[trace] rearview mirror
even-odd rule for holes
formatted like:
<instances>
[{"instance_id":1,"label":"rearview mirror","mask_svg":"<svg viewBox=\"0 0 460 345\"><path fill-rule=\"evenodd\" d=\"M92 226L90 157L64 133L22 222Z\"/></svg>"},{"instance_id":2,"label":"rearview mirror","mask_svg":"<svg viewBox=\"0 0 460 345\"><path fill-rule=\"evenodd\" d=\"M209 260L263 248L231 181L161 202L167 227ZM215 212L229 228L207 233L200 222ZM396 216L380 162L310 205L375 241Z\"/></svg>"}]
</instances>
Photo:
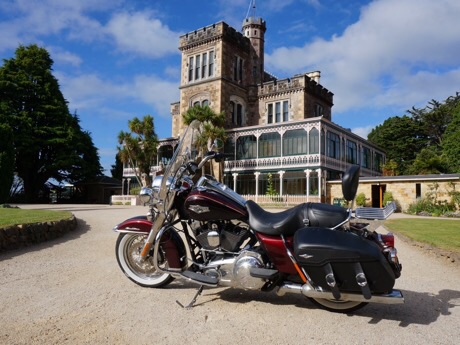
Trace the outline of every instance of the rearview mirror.
<instances>
[{"instance_id":1,"label":"rearview mirror","mask_svg":"<svg viewBox=\"0 0 460 345\"><path fill-rule=\"evenodd\" d=\"M344 197L347 201L351 201L355 198L357 191L359 183L359 179L360 167L357 165L351 165L344 174L342 180L342 192Z\"/></svg>"},{"instance_id":2,"label":"rearview mirror","mask_svg":"<svg viewBox=\"0 0 460 345\"><path fill-rule=\"evenodd\" d=\"M224 144L223 140L219 139L215 139L213 143L213 148L217 149L218 150L222 148L223 148Z\"/></svg>"}]
</instances>

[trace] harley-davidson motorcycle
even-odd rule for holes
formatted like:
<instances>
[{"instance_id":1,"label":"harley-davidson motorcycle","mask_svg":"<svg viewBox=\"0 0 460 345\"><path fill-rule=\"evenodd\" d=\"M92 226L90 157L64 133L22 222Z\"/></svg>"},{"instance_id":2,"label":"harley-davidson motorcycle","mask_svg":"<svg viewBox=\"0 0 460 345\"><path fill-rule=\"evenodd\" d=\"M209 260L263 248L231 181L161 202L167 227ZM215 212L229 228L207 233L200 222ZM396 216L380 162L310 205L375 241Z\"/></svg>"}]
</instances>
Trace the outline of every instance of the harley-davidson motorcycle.
<instances>
[{"instance_id":1,"label":"harley-davidson motorcycle","mask_svg":"<svg viewBox=\"0 0 460 345\"><path fill-rule=\"evenodd\" d=\"M177 277L198 284L198 291L186 308L192 307L204 287L227 287L268 292L274 290L280 296L290 293L302 294L329 311L348 312L356 310L371 302L390 304L404 303L402 292L394 289L395 279L400 276L402 266L399 262L392 233L382 234L370 230L360 219L384 219L395 210L394 203L382 209L370 208L358 208L353 212L353 202L359 182L359 166L353 165L343 174L342 185L344 197L348 202L349 210L341 206L307 202L281 212L270 213L253 201L244 199L230 188L208 175L199 176L203 165L212 160L220 161L225 158L224 154L213 151L200 155L196 142L200 134L201 124L195 120L186 130L163 176L156 177L151 188L142 188L141 197L149 206L149 214L128 219L113 228L119 234L116 244L116 258L121 269L130 280L143 287L164 287Z\"/></svg>"}]
</instances>

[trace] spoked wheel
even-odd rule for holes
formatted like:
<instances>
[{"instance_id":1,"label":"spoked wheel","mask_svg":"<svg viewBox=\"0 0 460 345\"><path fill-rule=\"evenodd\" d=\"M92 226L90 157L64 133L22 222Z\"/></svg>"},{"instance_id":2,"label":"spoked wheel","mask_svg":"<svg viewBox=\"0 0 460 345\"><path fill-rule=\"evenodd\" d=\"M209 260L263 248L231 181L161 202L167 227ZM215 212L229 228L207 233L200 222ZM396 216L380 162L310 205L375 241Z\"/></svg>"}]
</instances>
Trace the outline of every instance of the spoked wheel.
<instances>
[{"instance_id":1,"label":"spoked wheel","mask_svg":"<svg viewBox=\"0 0 460 345\"><path fill-rule=\"evenodd\" d=\"M367 302L347 301L340 301L328 299L310 298L312 302L329 311L341 313L347 313L355 311L367 305Z\"/></svg>"},{"instance_id":2,"label":"spoked wheel","mask_svg":"<svg viewBox=\"0 0 460 345\"><path fill-rule=\"evenodd\" d=\"M169 274L158 272L155 268L153 261L153 257L150 255L143 261L140 255L141 254L147 235L124 233L120 233L116 243L116 255L118 263L121 269L130 280L143 287L161 287L170 283L174 278ZM167 262L165 258L159 258L160 267L167 267ZM153 250L152 248L151 253L152 255Z\"/></svg>"}]
</instances>

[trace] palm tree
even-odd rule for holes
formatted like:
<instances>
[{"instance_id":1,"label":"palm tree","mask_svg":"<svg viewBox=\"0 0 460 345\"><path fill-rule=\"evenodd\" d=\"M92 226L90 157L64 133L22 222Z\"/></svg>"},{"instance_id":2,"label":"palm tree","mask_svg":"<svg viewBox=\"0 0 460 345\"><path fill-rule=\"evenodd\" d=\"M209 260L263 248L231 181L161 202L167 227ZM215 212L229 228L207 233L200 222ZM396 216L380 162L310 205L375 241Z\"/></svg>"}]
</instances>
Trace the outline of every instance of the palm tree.
<instances>
[{"instance_id":1,"label":"palm tree","mask_svg":"<svg viewBox=\"0 0 460 345\"><path fill-rule=\"evenodd\" d=\"M121 131L118 135L118 143L123 146L117 147L120 159L124 163L129 163L134 170L136 178L140 186L150 186L152 182L150 175L151 166L155 164L157 152L158 139L154 128L153 117L147 114L141 121L136 117L128 121L130 132L125 132Z\"/></svg>"},{"instance_id":2,"label":"palm tree","mask_svg":"<svg viewBox=\"0 0 460 345\"><path fill-rule=\"evenodd\" d=\"M188 125L195 120L202 122L203 126L201 134L197 140L200 151L200 156L203 157L205 151L210 151L212 147L213 142L217 139L225 141L226 135L224 127L225 119L225 114L222 112L217 114L208 106L203 106L197 105L188 109L183 115L184 123ZM210 165L211 173L217 180L222 180L223 176L223 165L218 163Z\"/></svg>"}]
</instances>

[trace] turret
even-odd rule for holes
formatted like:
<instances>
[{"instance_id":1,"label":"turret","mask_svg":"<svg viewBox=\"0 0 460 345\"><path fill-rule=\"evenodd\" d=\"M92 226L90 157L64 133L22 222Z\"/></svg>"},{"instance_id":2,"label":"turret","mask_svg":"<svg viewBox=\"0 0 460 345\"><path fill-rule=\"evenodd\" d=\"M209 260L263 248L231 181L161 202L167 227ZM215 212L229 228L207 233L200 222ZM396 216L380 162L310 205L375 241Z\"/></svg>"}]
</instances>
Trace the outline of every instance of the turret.
<instances>
[{"instance_id":1,"label":"turret","mask_svg":"<svg viewBox=\"0 0 460 345\"><path fill-rule=\"evenodd\" d=\"M243 35L249 39L252 47L251 52L251 68L254 85L263 82L264 68L264 36L266 29L266 22L261 18L255 17L255 1L253 1L253 16L249 16L249 14L243 22L242 29Z\"/></svg>"}]
</instances>

